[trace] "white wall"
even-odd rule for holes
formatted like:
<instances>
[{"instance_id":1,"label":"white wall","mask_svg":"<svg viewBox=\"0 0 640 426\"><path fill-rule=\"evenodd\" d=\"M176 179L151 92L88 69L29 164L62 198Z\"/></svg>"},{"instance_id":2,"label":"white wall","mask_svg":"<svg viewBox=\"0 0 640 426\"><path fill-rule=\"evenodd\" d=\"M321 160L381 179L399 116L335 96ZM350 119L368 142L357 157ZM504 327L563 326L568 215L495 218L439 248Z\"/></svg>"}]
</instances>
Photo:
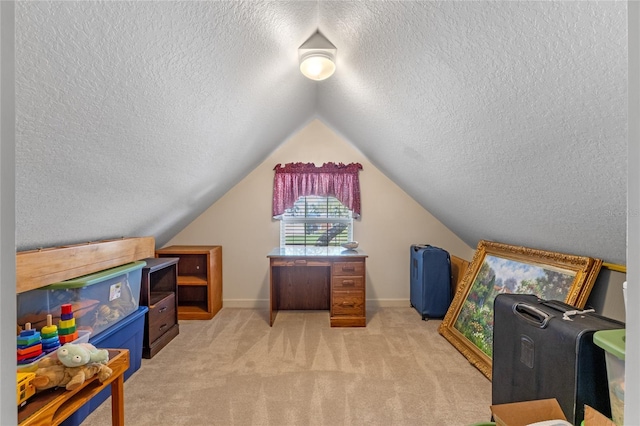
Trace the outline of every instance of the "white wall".
<instances>
[{"instance_id":1,"label":"white wall","mask_svg":"<svg viewBox=\"0 0 640 426\"><path fill-rule=\"evenodd\" d=\"M368 304L409 306L409 250L412 243L427 243L444 248L454 255L471 261L476 247L469 247L378 170L359 152L320 121L315 120L286 141L244 179L171 240L167 245L182 244L223 245L223 294L224 306L267 306L269 282L267 253L279 244L279 222L271 219L274 168L277 163L310 162L320 165L325 162L360 163L364 166L360 176L362 203L362 216L354 225L354 238L360 242L360 247L370 256L367 260L367 294Z\"/></svg>"},{"instance_id":2,"label":"white wall","mask_svg":"<svg viewBox=\"0 0 640 426\"><path fill-rule=\"evenodd\" d=\"M0 6L0 140L0 247L0 341L4 342L0 347L0 420L4 424L17 424L15 387L15 348L6 342L15 341L16 300L15 294L15 142L14 41L14 1L1 1Z\"/></svg>"},{"instance_id":3,"label":"white wall","mask_svg":"<svg viewBox=\"0 0 640 426\"><path fill-rule=\"evenodd\" d=\"M638 261L640 257L640 172L638 168L640 161L640 4L636 1L628 1L629 82L628 135L627 200L627 254L628 304L630 308L626 312L626 360L634 360L625 364L625 424L632 425L640 425L640 411L638 407L640 403L640 364L636 361L640 356L640 312L637 308L640 304L640 265Z\"/></svg>"}]
</instances>

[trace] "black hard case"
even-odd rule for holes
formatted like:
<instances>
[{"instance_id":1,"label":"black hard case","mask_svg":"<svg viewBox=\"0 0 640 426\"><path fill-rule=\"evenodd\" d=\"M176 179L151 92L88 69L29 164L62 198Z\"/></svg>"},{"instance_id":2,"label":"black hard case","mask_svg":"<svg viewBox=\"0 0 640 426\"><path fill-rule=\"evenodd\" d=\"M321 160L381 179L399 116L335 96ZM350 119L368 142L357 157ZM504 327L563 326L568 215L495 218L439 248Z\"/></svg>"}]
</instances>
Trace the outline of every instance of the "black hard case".
<instances>
[{"instance_id":1,"label":"black hard case","mask_svg":"<svg viewBox=\"0 0 640 426\"><path fill-rule=\"evenodd\" d=\"M424 244L413 244L410 248L410 303L420 314L423 320L427 318L440 318L444 317L452 301L451 283L452 279L450 256L448 252L441 248Z\"/></svg>"},{"instance_id":2,"label":"black hard case","mask_svg":"<svg viewBox=\"0 0 640 426\"><path fill-rule=\"evenodd\" d=\"M493 352L492 371L492 404L498 404L556 397L569 423L579 425L584 418L584 405L587 404L610 418L610 404L604 350L593 343L593 334L599 330L625 328L624 323L592 313L572 316L570 321L562 319L565 312L578 309L562 302L542 300L533 295L511 294L501 294L496 297L494 304Z\"/></svg>"}]
</instances>

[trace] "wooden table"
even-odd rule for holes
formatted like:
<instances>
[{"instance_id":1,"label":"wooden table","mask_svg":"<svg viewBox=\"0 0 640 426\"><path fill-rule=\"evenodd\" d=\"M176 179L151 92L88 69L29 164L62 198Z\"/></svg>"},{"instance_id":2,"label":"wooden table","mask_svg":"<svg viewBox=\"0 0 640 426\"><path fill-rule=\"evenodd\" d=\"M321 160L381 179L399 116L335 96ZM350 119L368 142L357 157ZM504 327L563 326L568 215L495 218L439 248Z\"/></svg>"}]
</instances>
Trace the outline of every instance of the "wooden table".
<instances>
[{"instance_id":1,"label":"wooden table","mask_svg":"<svg viewBox=\"0 0 640 426\"><path fill-rule=\"evenodd\" d=\"M124 396L123 392L124 380L123 374L128 368L130 363L129 350L125 349L109 349L109 360L107 364L113 371L111 377L103 383L100 383L96 376L86 381L80 388L70 391L63 388L50 389L37 393L34 397L30 398L25 406L18 409L18 418L19 426L40 426L58 425L107 386L111 385L112 411L112 426L124 426Z\"/></svg>"},{"instance_id":2,"label":"wooden table","mask_svg":"<svg viewBox=\"0 0 640 426\"><path fill-rule=\"evenodd\" d=\"M274 248L267 256L270 260L270 326L274 323L278 310L330 310L330 326L335 327L366 327L366 313L365 300L366 280L365 260L367 256L362 250L347 250L340 247L326 247L301 246L295 247Z\"/></svg>"}]
</instances>

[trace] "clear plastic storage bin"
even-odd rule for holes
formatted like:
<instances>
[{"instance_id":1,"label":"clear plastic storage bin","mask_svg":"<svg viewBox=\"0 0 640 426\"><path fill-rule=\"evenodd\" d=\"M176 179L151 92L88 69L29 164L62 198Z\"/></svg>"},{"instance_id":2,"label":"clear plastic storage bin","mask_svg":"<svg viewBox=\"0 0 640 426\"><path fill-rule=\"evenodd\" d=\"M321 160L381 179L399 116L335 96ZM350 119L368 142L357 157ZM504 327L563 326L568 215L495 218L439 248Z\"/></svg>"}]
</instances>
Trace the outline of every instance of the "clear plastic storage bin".
<instances>
[{"instance_id":1,"label":"clear plastic storage bin","mask_svg":"<svg viewBox=\"0 0 640 426\"><path fill-rule=\"evenodd\" d=\"M616 425L621 426L624 424L624 405L625 383L625 349L626 329L619 329L615 330L602 330L594 333L594 343L605 350L606 356L605 355L606 362L609 391L611 405L612 419Z\"/></svg>"},{"instance_id":2,"label":"clear plastic storage bin","mask_svg":"<svg viewBox=\"0 0 640 426\"><path fill-rule=\"evenodd\" d=\"M147 263L143 261L139 261L54 284L19 294L17 300L18 324L23 325L29 321L34 329L39 330L46 325L46 314L51 314L53 318L53 324L57 325L60 320L62 304L71 304L77 331L84 330L90 331L93 337L120 321L138 309L140 296L142 269Z\"/></svg>"}]
</instances>

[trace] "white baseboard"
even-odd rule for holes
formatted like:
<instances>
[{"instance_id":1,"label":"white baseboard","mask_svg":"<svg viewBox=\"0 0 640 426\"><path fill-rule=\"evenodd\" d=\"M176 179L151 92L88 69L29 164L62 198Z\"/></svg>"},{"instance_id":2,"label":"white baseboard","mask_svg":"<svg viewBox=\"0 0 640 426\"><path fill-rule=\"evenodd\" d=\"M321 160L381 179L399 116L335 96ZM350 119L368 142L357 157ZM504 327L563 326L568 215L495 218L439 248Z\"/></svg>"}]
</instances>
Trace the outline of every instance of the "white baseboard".
<instances>
[{"instance_id":1,"label":"white baseboard","mask_svg":"<svg viewBox=\"0 0 640 426\"><path fill-rule=\"evenodd\" d=\"M223 307L236 308L268 309L269 305L269 299L223 299ZM408 299L367 299L366 303L367 307L410 307L410 303Z\"/></svg>"}]
</instances>

